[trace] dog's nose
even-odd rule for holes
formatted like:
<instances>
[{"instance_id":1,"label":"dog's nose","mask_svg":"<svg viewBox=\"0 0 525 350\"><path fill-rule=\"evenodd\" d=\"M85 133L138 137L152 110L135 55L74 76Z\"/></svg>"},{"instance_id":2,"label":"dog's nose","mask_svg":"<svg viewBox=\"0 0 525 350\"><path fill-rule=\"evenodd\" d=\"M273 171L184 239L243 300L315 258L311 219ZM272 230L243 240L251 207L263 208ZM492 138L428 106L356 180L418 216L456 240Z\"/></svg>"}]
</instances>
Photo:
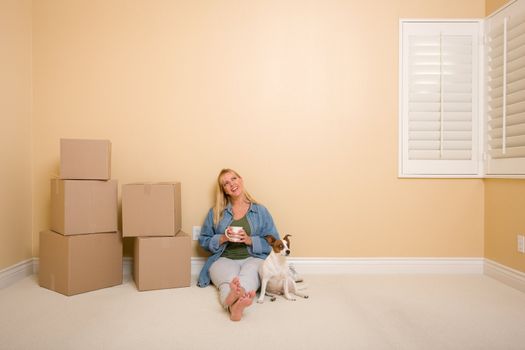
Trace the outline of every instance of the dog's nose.
<instances>
[{"instance_id":1,"label":"dog's nose","mask_svg":"<svg viewBox=\"0 0 525 350\"><path fill-rule=\"evenodd\" d=\"M287 256L288 255L290 254L290 250L286 250L285 252Z\"/></svg>"}]
</instances>

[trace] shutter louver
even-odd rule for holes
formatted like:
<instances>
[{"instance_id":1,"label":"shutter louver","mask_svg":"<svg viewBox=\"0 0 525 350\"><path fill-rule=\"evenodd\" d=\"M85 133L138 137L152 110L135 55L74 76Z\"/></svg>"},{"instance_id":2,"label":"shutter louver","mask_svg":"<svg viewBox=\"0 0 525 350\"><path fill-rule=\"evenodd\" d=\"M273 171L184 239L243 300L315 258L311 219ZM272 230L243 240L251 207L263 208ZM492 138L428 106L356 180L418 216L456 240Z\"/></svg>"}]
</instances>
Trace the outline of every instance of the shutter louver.
<instances>
[{"instance_id":1,"label":"shutter louver","mask_svg":"<svg viewBox=\"0 0 525 350\"><path fill-rule=\"evenodd\" d=\"M409 159L471 159L472 155L472 92L472 41L470 36L438 36L410 36L409 76L410 82L408 120L409 118Z\"/></svg>"},{"instance_id":2,"label":"shutter louver","mask_svg":"<svg viewBox=\"0 0 525 350\"><path fill-rule=\"evenodd\" d=\"M487 67L487 148L488 157L487 174L525 174L525 10L522 2L511 6L489 20L488 26Z\"/></svg>"}]
</instances>

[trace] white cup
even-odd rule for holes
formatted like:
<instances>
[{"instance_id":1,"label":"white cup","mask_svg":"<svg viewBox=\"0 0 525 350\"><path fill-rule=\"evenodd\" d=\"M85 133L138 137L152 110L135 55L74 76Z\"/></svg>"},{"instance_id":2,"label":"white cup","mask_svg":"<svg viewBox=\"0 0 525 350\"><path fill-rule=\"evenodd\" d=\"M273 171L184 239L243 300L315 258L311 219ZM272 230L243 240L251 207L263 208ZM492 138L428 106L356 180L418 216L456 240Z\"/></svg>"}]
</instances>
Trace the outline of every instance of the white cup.
<instances>
[{"instance_id":1,"label":"white cup","mask_svg":"<svg viewBox=\"0 0 525 350\"><path fill-rule=\"evenodd\" d=\"M230 230L233 234L233 235L228 234L228 228L226 229L225 234L228 239L233 242L239 242L239 239L234 235L236 235L244 228L240 226L229 226Z\"/></svg>"}]
</instances>

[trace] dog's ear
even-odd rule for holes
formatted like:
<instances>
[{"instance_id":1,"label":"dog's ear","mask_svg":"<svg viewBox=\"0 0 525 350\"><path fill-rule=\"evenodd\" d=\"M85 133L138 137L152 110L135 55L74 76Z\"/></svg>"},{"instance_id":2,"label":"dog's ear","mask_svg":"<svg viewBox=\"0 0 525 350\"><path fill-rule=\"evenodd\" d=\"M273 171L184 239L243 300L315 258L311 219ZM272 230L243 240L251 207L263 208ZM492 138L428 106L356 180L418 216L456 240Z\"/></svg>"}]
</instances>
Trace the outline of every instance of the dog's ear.
<instances>
[{"instance_id":1,"label":"dog's ear","mask_svg":"<svg viewBox=\"0 0 525 350\"><path fill-rule=\"evenodd\" d=\"M291 248L290 245L290 241L288 237L290 237L292 236L288 234L282 239L285 240L289 249Z\"/></svg>"},{"instance_id":2,"label":"dog's ear","mask_svg":"<svg viewBox=\"0 0 525 350\"><path fill-rule=\"evenodd\" d=\"M267 235L263 237L265 238L264 239L271 245L273 245L273 243L277 240L271 235Z\"/></svg>"}]
</instances>

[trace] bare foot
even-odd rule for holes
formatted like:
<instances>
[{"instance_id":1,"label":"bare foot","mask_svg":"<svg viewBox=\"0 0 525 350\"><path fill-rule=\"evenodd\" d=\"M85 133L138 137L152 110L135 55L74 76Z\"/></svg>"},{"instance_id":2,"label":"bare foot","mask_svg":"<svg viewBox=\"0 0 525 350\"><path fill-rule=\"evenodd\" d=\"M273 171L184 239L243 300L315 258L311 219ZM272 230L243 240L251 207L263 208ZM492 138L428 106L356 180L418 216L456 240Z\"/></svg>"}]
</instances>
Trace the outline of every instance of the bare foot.
<instances>
[{"instance_id":1,"label":"bare foot","mask_svg":"<svg viewBox=\"0 0 525 350\"><path fill-rule=\"evenodd\" d=\"M230 306L242 295L244 291L240 285L239 277L234 277L230 283L230 292L226 298L224 304L225 302L225 306L229 307Z\"/></svg>"},{"instance_id":2,"label":"bare foot","mask_svg":"<svg viewBox=\"0 0 525 350\"><path fill-rule=\"evenodd\" d=\"M253 299L255 296L255 291L250 291L239 297L236 302L233 303L230 308L230 319L233 321L237 321L241 320L243 313L244 309L252 304Z\"/></svg>"}]
</instances>

